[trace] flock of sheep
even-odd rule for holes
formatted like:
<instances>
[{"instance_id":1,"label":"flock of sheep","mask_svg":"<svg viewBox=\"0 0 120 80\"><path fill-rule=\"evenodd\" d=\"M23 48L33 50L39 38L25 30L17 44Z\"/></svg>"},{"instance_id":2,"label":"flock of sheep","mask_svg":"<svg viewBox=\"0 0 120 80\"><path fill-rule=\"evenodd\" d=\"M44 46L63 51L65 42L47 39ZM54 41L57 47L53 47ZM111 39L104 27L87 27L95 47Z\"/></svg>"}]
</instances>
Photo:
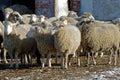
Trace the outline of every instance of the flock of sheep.
<instances>
[{"instance_id":1,"label":"flock of sheep","mask_svg":"<svg viewBox=\"0 0 120 80\"><path fill-rule=\"evenodd\" d=\"M112 64L112 59L114 56L114 65L118 64L117 63L117 58L119 51L120 45L120 38L119 19L114 20L108 22L95 20L95 19L92 15L92 14L87 12L80 16L77 16L76 12L70 11L68 15L69 16L62 16L58 19L54 17L48 18L43 15L38 15L29 13L27 14L22 12L22 10L17 11L12 7L8 7L3 10L5 18L5 21L1 22L0 25L0 45L1 43L0 50L3 55L4 55L4 59L5 63L9 63L8 62L6 58L6 54L7 52L10 57L10 67L14 67L13 65L14 63L13 59L15 55L15 66L17 68L19 67L19 63L18 59L20 58L22 64L28 63L32 64L32 59L35 55L37 58L37 63L41 63L42 68L46 65L47 65L51 68L51 55L55 56L56 58L56 62L57 64L57 59L59 55L61 59L61 67L64 68L69 68L67 67L71 65L70 61L72 57L77 57L77 65L80 66L80 54L83 53L86 55L87 59L87 66L91 65L90 64L90 59L91 57L95 65L96 63L95 57L100 54L101 58L104 52L104 54L108 53L110 58L109 59L109 64ZM48 57L46 59L46 64L45 61L44 57Z\"/></svg>"}]
</instances>

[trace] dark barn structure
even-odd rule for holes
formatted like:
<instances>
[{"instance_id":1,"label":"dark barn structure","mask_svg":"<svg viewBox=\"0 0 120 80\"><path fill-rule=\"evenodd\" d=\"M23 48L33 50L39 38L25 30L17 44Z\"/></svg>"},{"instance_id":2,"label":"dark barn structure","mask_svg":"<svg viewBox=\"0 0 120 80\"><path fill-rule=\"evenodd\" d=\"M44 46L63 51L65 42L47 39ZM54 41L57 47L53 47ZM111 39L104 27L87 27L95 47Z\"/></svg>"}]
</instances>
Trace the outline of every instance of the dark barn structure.
<instances>
[{"instance_id":1,"label":"dark barn structure","mask_svg":"<svg viewBox=\"0 0 120 80\"><path fill-rule=\"evenodd\" d=\"M36 8L40 7L39 8L40 14L44 14L46 16L50 17L55 16L55 1L57 0L0 0L0 21L3 21L4 19L4 18L1 7L4 7L2 6L7 7L8 7L15 4L19 4L24 5L28 7L30 9L35 13ZM71 10L72 10L78 13L79 16L80 12L80 0L68 0L68 9Z\"/></svg>"},{"instance_id":2,"label":"dark barn structure","mask_svg":"<svg viewBox=\"0 0 120 80\"><path fill-rule=\"evenodd\" d=\"M8 7L12 5L17 4L25 5L26 6L34 12L35 8L35 0L0 0L0 21L3 21L4 17L2 11L1 7L2 9L3 5L4 7Z\"/></svg>"}]
</instances>

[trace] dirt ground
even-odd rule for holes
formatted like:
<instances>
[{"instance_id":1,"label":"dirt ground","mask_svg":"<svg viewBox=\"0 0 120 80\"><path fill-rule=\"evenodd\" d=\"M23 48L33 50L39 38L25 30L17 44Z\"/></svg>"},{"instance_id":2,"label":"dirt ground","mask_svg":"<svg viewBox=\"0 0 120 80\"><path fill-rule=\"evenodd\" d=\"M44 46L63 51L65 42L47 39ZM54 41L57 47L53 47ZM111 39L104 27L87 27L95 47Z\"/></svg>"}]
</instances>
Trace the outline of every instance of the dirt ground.
<instances>
[{"instance_id":1,"label":"dirt ground","mask_svg":"<svg viewBox=\"0 0 120 80\"><path fill-rule=\"evenodd\" d=\"M76 58L73 58L72 61L72 65L67 69L61 69L59 64L57 65L54 64L54 58L52 61L53 65L52 63L52 68L48 68L46 65L46 67L42 69L39 65L34 64L30 66L31 65L20 65L20 68L18 69L10 69L8 64L0 64L0 80L120 80L120 57L118 58L118 62L117 66L112 66L114 65L110 66L108 63L108 56L104 56L101 58L98 57L96 60L97 61L97 65L92 65L93 64L91 60L91 66L90 67L86 67L85 65L86 63L86 59L85 57L81 57L81 66L79 67L77 67L76 62Z\"/></svg>"}]
</instances>

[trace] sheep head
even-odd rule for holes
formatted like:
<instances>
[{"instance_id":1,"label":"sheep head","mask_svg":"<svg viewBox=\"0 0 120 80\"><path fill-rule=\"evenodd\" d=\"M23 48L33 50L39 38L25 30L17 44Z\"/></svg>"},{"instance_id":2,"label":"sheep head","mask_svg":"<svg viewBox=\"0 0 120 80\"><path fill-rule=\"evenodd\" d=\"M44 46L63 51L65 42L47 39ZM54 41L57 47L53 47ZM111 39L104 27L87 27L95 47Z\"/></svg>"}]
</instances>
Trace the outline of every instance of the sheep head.
<instances>
[{"instance_id":1,"label":"sheep head","mask_svg":"<svg viewBox=\"0 0 120 80\"><path fill-rule=\"evenodd\" d=\"M33 14L30 16L30 21L31 23L35 23L38 22L38 18L37 15Z\"/></svg>"},{"instance_id":2,"label":"sheep head","mask_svg":"<svg viewBox=\"0 0 120 80\"><path fill-rule=\"evenodd\" d=\"M78 17L77 13L73 11L69 11L68 15L66 16L74 18Z\"/></svg>"},{"instance_id":3,"label":"sheep head","mask_svg":"<svg viewBox=\"0 0 120 80\"><path fill-rule=\"evenodd\" d=\"M9 15L13 12L13 9L9 8L6 8L3 12L5 16L5 19L8 19Z\"/></svg>"},{"instance_id":4,"label":"sheep head","mask_svg":"<svg viewBox=\"0 0 120 80\"><path fill-rule=\"evenodd\" d=\"M48 33L47 30L46 30L43 28L39 26L38 28L37 26L35 27L30 29L26 35L28 37L34 37L34 35L39 34L47 34Z\"/></svg>"},{"instance_id":5,"label":"sheep head","mask_svg":"<svg viewBox=\"0 0 120 80\"><path fill-rule=\"evenodd\" d=\"M91 13L89 12L85 12L84 14L80 16L80 19L78 25L77 23L78 26L84 24L85 23L94 22L95 20L95 19Z\"/></svg>"},{"instance_id":6,"label":"sheep head","mask_svg":"<svg viewBox=\"0 0 120 80\"><path fill-rule=\"evenodd\" d=\"M65 25L69 24L68 23L68 20L66 16L61 16L60 18L60 22L61 20L64 24Z\"/></svg>"},{"instance_id":7,"label":"sheep head","mask_svg":"<svg viewBox=\"0 0 120 80\"><path fill-rule=\"evenodd\" d=\"M19 21L22 21L23 17L16 11L14 11L14 12L10 14L8 20L15 23Z\"/></svg>"},{"instance_id":8,"label":"sheep head","mask_svg":"<svg viewBox=\"0 0 120 80\"><path fill-rule=\"evenodd\" d=\"M46 20L48 19L43 15L40 15L39 18L41 23L45 21Z\"/></svg>"}]
</instances>

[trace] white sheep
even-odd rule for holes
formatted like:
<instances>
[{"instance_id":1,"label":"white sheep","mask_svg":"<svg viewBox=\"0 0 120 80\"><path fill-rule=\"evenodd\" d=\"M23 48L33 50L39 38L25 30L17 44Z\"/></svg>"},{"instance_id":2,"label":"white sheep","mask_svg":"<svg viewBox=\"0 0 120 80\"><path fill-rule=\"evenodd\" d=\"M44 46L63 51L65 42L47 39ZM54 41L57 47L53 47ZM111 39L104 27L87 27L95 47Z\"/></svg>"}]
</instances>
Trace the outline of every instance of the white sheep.
<instances>
[{"instance_id":1,"label":"white sheep","mask_svg":"<svg viewBox=\"0 0 120 80\"><path fill-rule=\"evenodd\" d=\"M115 56L114 54L115 58L115 62L114 65L118 64L117 63L117 53L119 45L119 30L117 26L116 28L116 25L108 23L103 22L105 23L98 21L100 22L93 21L95 22L87 22L86 24L86 21L83 25L82 24L80 28L82 35L81 37L82 41L82 46L84 50L84 52L87 52L88 56L88 61L87 65L89 66L90 53L92 53L92 55L94 54L93 53L101 51L103 52L106 51L110 51L110 59L109 64L111 64L112 56L114 52ZM94 57L93 55L93 59L95 65L96 63Z\"/></svg>"},{"instance_id":2,"label":"white sheep","mask_svg":"<svg viewBox=\"0 0 120 80\"><path fill-rule=\"evenodd\" d=\"M67 16L67 17L78 18L77 12L73 11L69 11L69 12Z\"/></svg>"},{"instance_id":3,"label":"white sheep","mask_svg":"<svg viewBox=\"0 0 120 80\"><path fill-rule=\"evenodd\" d=\"M34 37L37 43L37 47L42 57L41 60L42 58L41 63L42 61L42 66L43 68L45 64L44 61L45 63L44 59L46 54L47 54L47 64L50 68L51 66L51 58L50 58L52 53L54 56L56 52L56 50L54 46L54 39L53 35L51 35L48 31L41 27L36 28L39 30L37 30L37 34L36 32L33 37ZM38 28L39 28L40 29L38 29Z\"/></svg>"},{"instance_id":4,"label":"white sheep","mask_svg":"<svg viewBox=\"0 0 120 80\"><path fill-rule=\"evenodd\" d=\"M26 51L28 48L29 47L32 45L28 45L25 43L24 42L24 38L26 42L27 41L26 38L27 38L26 35L27 33L30 29L32 25L27 24L23 24L15 26L13 25L14 24L8 21L7 22L5 26L5 35L7 39L6 40L6 47L11 58L11 62L10 67L13 67L13 54L15 54L16 64L16 68L18 68L18 53L19 55L21 50L22 51L21 49L25 46L22 45L20 45L24 43L24 45L25 45L29 46L25 48L27 48Z\"/></svg>"},{"instance_id":5,"label":"white sheep","mask_svg":"<svg viewBox=\"0 0 120 80\"><path fill-rule=\"evenodd\" d=\"M68 67L67 63L68 65L68 55L73 54L75 53L79 46L81 41L81 34L79 30L76 26L69 25L65 27L61 27L60 30L59 28L57 32L55 32L54 37L54 43L56 50L57 48L57 53L58 51L61 55L62 53L62 68L67 68Z\"/></svg>"},{"instance_id":6,"label":"white sheep","mask_svg":"<svg viewBox=\"0 0 120 80\"><path fill-rule=\"evenodd\" d=\"M4 43L4 24L3 26L2 22L0 22L0 54L3 55L3 59L5 63L9 63L8 62L6 58L6 51ZM0 57L1 59L1 55ZM1 61L1 60L0 59L0 61Z\"/></svg>"}]
</instances>

